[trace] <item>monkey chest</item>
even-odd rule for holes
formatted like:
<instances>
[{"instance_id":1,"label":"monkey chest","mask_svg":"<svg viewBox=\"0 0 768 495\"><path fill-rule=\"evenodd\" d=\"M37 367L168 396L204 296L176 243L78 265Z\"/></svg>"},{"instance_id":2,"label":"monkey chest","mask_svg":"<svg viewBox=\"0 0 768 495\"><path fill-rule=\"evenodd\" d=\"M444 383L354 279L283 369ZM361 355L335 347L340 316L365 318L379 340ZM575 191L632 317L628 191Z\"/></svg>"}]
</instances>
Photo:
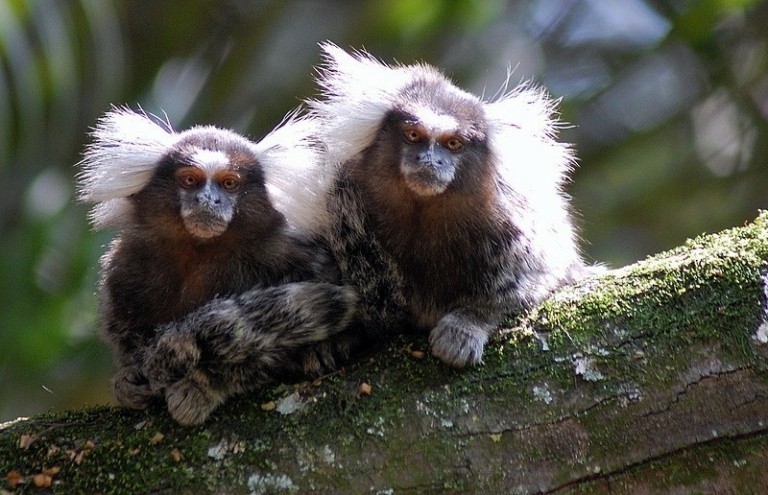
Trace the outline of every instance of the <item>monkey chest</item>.
<instances>
[{"instance_id":1,"label":"monkey chest","mask_svg":"<svg viewBox=\"0 0 768 495\"><path fill-rule=\"evenodd\" d=\"M411 303L415 312L448 311L479 297L486 292L488 274L493 271L492 255L485 239L478 237L457 240L448 238L417 239L403 248L391 253L401 271L405 296Z\"/></svg>"}]
</instances>

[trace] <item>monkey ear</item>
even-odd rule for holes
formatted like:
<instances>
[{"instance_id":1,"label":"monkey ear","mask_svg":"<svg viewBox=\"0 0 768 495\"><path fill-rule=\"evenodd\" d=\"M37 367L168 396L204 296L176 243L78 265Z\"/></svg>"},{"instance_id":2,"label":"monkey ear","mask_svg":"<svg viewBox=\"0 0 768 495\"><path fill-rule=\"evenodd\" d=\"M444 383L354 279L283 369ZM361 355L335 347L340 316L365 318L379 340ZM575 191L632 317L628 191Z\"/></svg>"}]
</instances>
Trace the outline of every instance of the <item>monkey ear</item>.
<instances>
[{"instance_id":1,"label":"monkey ear","mask_svg":"<svg viewBox=\"0 0 768 495\"><path fill-rule=\"evenodd\" d=\"M149 181L160 158L175 141L176 135L170 128L170 124L161 125L144 113L138 113L126 108L114 108L101 117L92 132L93 142L86 147L82 160L78 164L80 171L77 176L79 199L84 202L99 203L129 196L141 190Z\"/></svg>"},{"instance_id":2,"label":"monkey ear","mask_svg":"<svg viewBox=\"0 0 768 495\"><path fill-rule=\"evenodd\" d=\"M264 172L266 188L274 207L284 215L290 226L299 230L320 233L324 232L329 220L325 203L332 170L322 164L320 160L321 146L317 136L319 124L317 119L304 115L297 109L287 115L281 123L260 141L252 146Z\"/></svg>"},{"instance_id":3,"label":"monkey ear","mask_svg":"<svg viewBox=\"0 0 768 495\"><path fill-rule=\"evenodd\" d=\"M317 82L320 89L320 98L307 101L313 115L325 121L320 128L322 142L327 144L328 157L331 161L344 162L371 144L386 112L394 108L400 91L412 80L413 76L409 69L401 66L388 66L365 52L348 53L329 41L320 45L323 52L323 64L317 68Z\"/></svg>"},{"instance_id":4,"label":"monkey ear","mask_svg":"<svg viewBox=\"0 0 768 495\"><path fill-rule=\"evenodd\" d=\"M495 101L485 104L485 110L488 123L488 140L493 154L498 158L497 163L500 175L515 189L520 192L529 191L559 191L568 172L573 168L575 161L571 147L556 140L557 132L562 125L559 121L556 111L557 101L552 99L544 90L535 87L528 83L523 83L504 94Z\"/></svg>"},{"instance_id":5,"label":"monkey ear","mask_svg":"<svg viewBox=\"0 0 768 495\"><path fill-rule=\"evenodd\" d=\"M114 229L119 230L131 224L133 205L127 198L116 198L95 204L89 213L89 218L94 228L98 230L105 229Z\"/></svg>"}]
</instances>

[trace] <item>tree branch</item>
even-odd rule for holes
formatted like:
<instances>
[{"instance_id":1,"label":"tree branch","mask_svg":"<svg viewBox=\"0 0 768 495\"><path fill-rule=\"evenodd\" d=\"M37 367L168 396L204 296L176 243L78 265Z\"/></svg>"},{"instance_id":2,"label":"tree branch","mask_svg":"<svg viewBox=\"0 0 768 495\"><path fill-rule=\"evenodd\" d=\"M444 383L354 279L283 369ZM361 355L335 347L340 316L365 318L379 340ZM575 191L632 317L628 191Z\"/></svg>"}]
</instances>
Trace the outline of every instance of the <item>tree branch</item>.
<instances>
[{"instance_id":1,"label":"tree branch","mask_svg":"<svg viewBox=\"0 0 768 495\"><path fill-rule=\"evenodd\" d=\"M175 425L160 406L141 412L102 407L15 421L0 428L0 472L8 476L6 490L51 483L54 493L222 492L273 493L485 493L655 492L666 493L682 487L695 491L761 492L768 489L764 460L768 452L768 296L768 214L762 214L753 224L693 240L676 249L562 290L520 320L511 321L488 348L483 367L455 371L412 349L426 349L425 338L404 338L321 383L267 389L229 402L202 427L185 428Z\"/></svg>"}]
</instances>

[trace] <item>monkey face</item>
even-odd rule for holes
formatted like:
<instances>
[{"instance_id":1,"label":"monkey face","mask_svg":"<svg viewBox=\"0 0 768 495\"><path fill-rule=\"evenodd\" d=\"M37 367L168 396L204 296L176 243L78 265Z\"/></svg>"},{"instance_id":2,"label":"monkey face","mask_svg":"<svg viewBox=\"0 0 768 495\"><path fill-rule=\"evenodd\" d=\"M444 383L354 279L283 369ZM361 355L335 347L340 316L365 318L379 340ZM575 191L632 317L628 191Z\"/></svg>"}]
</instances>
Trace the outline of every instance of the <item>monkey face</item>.
<instances>
[{"instance_id":1,"label":"monkey face","mask_svg":"<svg viewBox=\"0 0 768 495\"><path fill-rule=\"evenodd\" d=\"M479 172L475 168L484 164L484 156L479 156L485 148L485 116L482 107L474 97L463 92L443 79L418 78L411 84L403 88L396 98L397 104L384 116L383 131L389 134L389 145L382 148L398 151L399 155L396 159L401 177L410 191L420 197L429 197L443 194L450 186L461 187L465 185L464 176Z\"/></svg>"},{"instance_id":2,"label":"monkey face","mask_svg":"<svg viewBox=\"0 0 768 495\"><path fill-rule=\"evenodd\" d=\"M181 218L188 232L194 237L206 239L220 235L226 230L234 215L243 178L239 172L228 167L229 161L226 155L214 151L200 150L195 153L194 162L199 165L182 166L175 170L174 177L178 185Z\"/></svg>"},{"instance_id":3,"label":"monkey face","mask_svg":"<svg viewBox=\"0 0 768 495\"><path fill-rule=\"evenodd\" d=\"M478 174L485 166L484 146L479 132L462 132L469 126L463 126L459 118L420 107L419 112L392 112L385 120L385 128L389 135L390 145L383 148L396 150L397 156L389 159L397 164L398 172L411 192L420 197L432 197L443 193L450 187L470 187L475 180L472 176Z\"/></svg>"},{"instance_id":4,"label":"monkey face","mask_svg":"<svg viewBox=\"0 0 768 495\"><path fill-rule=\"evenodd\" d=\"M231 133L208 129L188 131L160 161L153 178L145 188L133 197L141 224L165 235L179 235L202 241L213 240L229 231L234 235L246 231L254 235L266 234L273 227L277 214L269 199L260 162L242 139L233 139Z\"/></svg>"},{"instance_id":5,"label":"monkey face","mask_svg":"<svg viewBox=\"0 0 768 495\"><path fill-rule=\"evenodd\" d=\"M433 133L422 124L407 120L398 126L403 144L400 159L400 170L407 185L415 194L422 196L431 196L444 192L454 179L464 146L464 140L454 132Z\"/></svg>"}]
</instances>

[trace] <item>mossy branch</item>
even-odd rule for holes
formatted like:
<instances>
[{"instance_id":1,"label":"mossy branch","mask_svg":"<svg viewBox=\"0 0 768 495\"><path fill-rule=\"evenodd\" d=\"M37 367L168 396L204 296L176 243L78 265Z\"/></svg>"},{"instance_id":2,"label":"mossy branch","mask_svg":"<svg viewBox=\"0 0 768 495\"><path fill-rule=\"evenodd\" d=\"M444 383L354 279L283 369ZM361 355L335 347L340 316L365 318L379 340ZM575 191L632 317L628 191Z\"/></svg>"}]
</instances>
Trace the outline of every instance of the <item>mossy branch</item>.
<instances>
[{"instance_id":1,"label":"mossy branch","mask_svg":"<svg viewBox=\"0 0 768 495\"><path fill-rule=\"evenodd\" d=\"M161 408L140 412L103 407L18 420L0 429L0 472L7 477L5 491L32 492L39 484L56 493L553 493L652 492L729 490L736 493L757 493L768 488L764 459L768 452L768 304L766 296L768 257L768 214L763 214L751 225L692 240L681 247L560 291L524 318L513 322L490 344L483 367L463 371L449 369L423 353L425 340L401 339L373 356L320 383L274 388L228 402L202 427L186 428L175 425Z\"/></svg>"}]
</instances>

